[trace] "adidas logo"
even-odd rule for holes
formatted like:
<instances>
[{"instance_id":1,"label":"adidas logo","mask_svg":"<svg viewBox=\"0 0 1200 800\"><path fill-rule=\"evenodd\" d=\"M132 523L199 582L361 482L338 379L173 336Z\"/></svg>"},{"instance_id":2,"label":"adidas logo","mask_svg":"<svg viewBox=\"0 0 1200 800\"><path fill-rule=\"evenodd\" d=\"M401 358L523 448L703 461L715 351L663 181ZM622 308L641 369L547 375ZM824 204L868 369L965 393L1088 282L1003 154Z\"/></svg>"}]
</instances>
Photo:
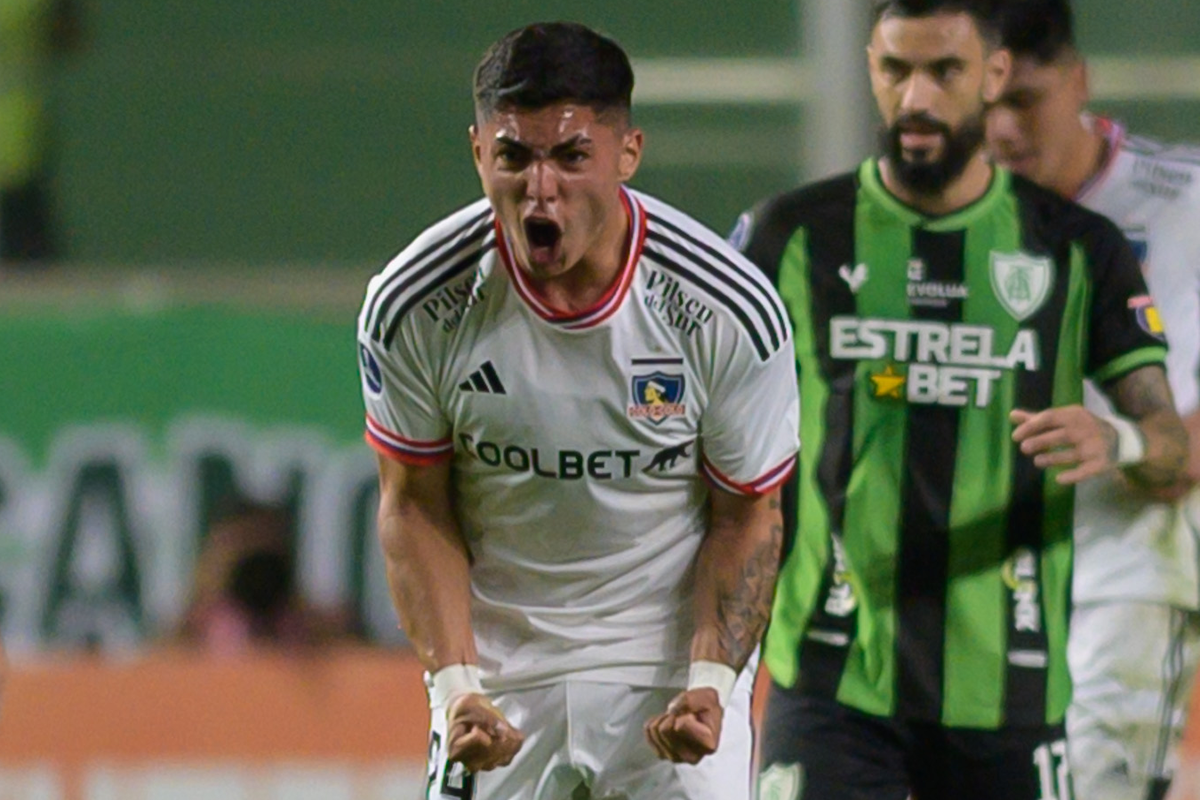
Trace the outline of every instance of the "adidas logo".
<instances>
[{"instance_id":1,"label":"adidas logo","mask_svg":"<svg viewBox=\"0 0 1200 800\"><path fill-rule=\"evenodd\" d=\"M505 395L507 392L495 370L490 359L469 375L468 379L460 383L458 387L460 391L474 393Z\"/></svg>"}]
</instances>

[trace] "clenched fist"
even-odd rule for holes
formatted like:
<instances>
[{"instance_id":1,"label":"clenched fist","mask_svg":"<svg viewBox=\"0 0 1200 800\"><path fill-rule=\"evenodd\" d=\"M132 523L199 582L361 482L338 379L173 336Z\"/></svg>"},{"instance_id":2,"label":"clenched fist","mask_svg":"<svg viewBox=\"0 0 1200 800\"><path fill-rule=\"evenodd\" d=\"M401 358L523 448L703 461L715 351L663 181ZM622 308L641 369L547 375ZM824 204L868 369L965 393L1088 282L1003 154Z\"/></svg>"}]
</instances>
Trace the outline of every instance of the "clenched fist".
<instances>
[{"instance_id":1,"label":"clenched fist","mask_svg":"<svg viewBox=\"0 0 1200 800\"><path fill-rule=\"evenodd\" d=\"M723 715L716 690L710 687L701 687L680 693L668 705L666 712L651 719L645 725L646 736L659 757L677 763L697 764L704 757L715 752L719 744Z\"/></svg>"},{"instance_id":2,"label":"clenched fist","mask_svg":"<svg viewBox=\"0 0 1200 800\"><path fill-rule=\"evenodd\" d=\"M483 695L470 693L454 698L447 710L447 757L450 762L460 762L471 773L489 770L509 764L522 747L524 740L523 734L509 723L500 710Z\"/></svg>"}]
</instances>

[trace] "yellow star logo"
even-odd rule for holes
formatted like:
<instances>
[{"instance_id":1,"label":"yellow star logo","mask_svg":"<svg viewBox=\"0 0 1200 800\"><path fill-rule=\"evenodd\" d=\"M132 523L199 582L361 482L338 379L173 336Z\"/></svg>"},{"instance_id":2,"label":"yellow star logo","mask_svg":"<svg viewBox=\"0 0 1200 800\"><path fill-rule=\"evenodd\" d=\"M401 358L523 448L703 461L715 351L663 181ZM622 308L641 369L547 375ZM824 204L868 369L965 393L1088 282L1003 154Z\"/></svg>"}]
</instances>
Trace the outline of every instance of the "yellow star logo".
<instances>
[{"instance_id":1,"label":"yellow star logo","mask_svg":"<svg viewBox=\"0 0 1200 800\"><path fill-rule=\"evenodd\" d=\"M881 374L871 374L870 379L874 386L874 397L889 397L893 399L903 399L904 395L902 390L906 382L906 375L898 374L894 369L889 363Z\"/></svg>"}]
</instances>

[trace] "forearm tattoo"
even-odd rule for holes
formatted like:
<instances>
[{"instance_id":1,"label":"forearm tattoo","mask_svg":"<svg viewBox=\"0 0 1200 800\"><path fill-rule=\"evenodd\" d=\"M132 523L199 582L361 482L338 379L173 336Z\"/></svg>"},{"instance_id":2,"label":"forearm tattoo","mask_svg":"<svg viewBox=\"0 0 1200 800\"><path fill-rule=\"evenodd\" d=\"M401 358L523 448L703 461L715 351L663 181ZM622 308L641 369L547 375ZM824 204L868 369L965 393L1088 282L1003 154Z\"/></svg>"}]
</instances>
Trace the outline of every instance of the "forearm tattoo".
<instances>
[{"instance_id":1,"label":"forearm tattoo","mask_svg":"<svg viewBox=\"0 0 1200 800\"><path fill-rule=\"evenodd\" d=\"M1108 393L1118 411L1125 416L1138 420L1154 413L1173 409L1172 397L1164 370L1159 365L1149 365L1134 370L1112 382L1107 387Z\"/></svg>"},{"instance_id":2,"label":"forearm tattoo","mask_svg":"<svg viewBox=\"0 0 1200 800\"><path fill-rule=\"evenodd\" d=\"M1175 411L1170 388L1163 367L1156 365L1150 365L1135 370L1109 384L1106 388L1118 412L1137 421L1146 435L1147 443L1147 459L1127 471L1129 475L1147 486L1168 486L1183 478L1187 460L1187 434Z\"/></svg>"},{"instance_id":3,"label":"forearm tattoo","mask_svg":"<svg viewBox=\"0 0 1200 800\"><path fill-rule=\"evenodd\" d=\"M741 669L758 643L770 615L783 538L783 530L779 498L776 494L768 501L772 517L769 537L755 546L744 563L739 577L732 586L721 585L718 590L717 605L718 644L723 662Z\"/></svg>"}]
</instances>

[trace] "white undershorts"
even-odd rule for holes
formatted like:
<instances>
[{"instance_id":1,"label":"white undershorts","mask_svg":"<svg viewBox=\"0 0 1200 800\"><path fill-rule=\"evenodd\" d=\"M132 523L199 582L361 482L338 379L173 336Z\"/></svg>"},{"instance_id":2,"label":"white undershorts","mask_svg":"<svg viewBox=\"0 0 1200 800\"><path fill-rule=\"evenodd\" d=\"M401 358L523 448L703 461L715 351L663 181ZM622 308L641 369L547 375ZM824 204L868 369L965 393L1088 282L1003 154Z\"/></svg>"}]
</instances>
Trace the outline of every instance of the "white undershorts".
<instances>
[{"instance_id":1,"label":"white undershorts","mask_svg":"<svg viewBox=\"0 0 1200 800\"><path fill-rule=\"evenodd\" d=\"M753 673L747 669L740 677L726 708L719 749L696 765L674 764L657 758L642 732L645 721L663 712L679 688L634 688L619 684L569 680L551 685L490 695L493 702L526 737L522 749L508 766L467 776L459 763L452 765L447 776L444 746L446 727L444 708L432 709L426 800L681 800L749 800L753 743L750 712Z\"/></svg>"},{"instance_id":2,"label":"white undershorts","mask_svg":"<svg viewBox=\"0 0 1200 800\"><path fill-rule=\"evenodd\" d=\"M1069 757L1076 796L1084 800L1144 800L1151 783L1170 777L1176 765L1176 753L1193 673L1200 650L1200 614L1163 604L1115 602L1077 604L1072 617L1068 654L1074 687L1073 702L1067 714Z\"/></svg>"}]
</instances>

